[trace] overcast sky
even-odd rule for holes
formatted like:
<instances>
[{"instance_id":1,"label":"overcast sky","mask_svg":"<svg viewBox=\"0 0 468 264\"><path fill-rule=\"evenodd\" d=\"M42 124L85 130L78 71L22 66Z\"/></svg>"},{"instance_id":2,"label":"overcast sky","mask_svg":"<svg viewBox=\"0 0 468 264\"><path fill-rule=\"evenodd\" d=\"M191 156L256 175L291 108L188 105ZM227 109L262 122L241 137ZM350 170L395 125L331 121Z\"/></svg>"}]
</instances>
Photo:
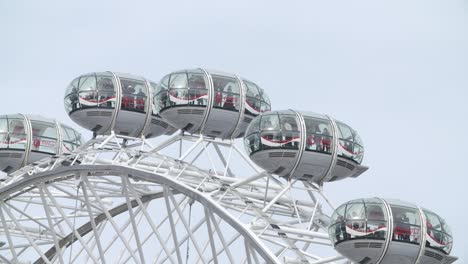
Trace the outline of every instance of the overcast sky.
<instances>
[{"instance_id":1,"label":"overcast sky","mask_svg":"<svg viewBox=\"0 0 468 264\"><path fill-rule=\"evenodd\" d=\"M330 197L336 205L355 198L376 196L401 199L421 205L441 215L453 229L455 242L452 254L461 258L458 263L468 263L468 243L466 223L468 219L468 177L467 173L468 127L468 1L457 0L423 1L398 0L380 1L228 1L165 1L166 3L126 1L77 1L73 5L67 1L0 1L0 113L36 113L73 125L64 110L62 99L65 88L74 77L87 72L110 70L138 74L157 81L165 74L178 69L202 67L236 73L257 83L268 92L275 110L290 108L328 114L350 125L360 133L366 148L364 163L371 168L360 177L326 185Z\"/></svg>"}]
</instances>

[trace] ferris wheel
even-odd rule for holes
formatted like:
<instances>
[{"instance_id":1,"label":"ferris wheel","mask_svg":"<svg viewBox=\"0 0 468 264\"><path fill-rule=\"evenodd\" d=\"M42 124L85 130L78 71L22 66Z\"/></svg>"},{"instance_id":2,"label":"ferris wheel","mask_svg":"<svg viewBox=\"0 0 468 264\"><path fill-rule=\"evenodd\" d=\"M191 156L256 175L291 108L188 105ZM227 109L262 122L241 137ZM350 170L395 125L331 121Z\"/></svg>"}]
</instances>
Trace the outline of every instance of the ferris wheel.
<instances>
[{"instance_id":1,"label":"ferris wheel","mask_svg":"<svg viewBox=\"0 0 468 264\"><path fill-rule=\"evenodd\" d=\"M457 259L449 255L452 245L452 235L446 222L433 212L402 201L374 198L357 200L335 207L324 189L324 183L357 177L368 169L362 163L364 151L362 140L353 128L327 115L291 110L271 111L271 103L265 91L253 82L233 74L202 69L192 69L169 73L158 84L140 76L110 72L84 74L73 80L65 92L65 108L71 119L94 134L92 139L83 143L78 132L58 122L37 116L21 115L0 115L0 169L9 173L0 186L0 263L315 263L452 263ZM162 135L169 136L157 144L148 139Z\"/></svg>"}]
</instances>

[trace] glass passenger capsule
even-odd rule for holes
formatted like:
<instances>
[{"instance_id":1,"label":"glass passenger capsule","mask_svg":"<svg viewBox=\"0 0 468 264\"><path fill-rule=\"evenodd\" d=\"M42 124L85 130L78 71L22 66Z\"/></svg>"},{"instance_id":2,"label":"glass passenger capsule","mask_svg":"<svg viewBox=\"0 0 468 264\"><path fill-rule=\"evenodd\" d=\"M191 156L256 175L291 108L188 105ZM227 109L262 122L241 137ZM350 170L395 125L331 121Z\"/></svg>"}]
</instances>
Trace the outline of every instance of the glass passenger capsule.
<instances>
[{"instance_id":1,"label":"glass passenger capsule","mask_svg":"<svg viewBox=\"0 0 468 264\"><path fill-rule=\"evenodd\" d=\"M254 117L271 109L269 98L259 86L252 82L235 75L201 69L193 69L174 72L163 77L154 100L162 118L175 127L193 134L201 134L224 139L242 137L248 125Z\"/></svg>"},{"instance_id":2,"label":"glass passenger capsule","mask_svg":"<svg viewBox=\"0 0 468 264\"><path fill-rule=\"evenodd\" d=\"M376 263L392 264L397 263L408 264L412 263L430 264L453 263L457 258L449 255L453 242L451 231L445 221L433 212L402 201L376 198L352 200L334 210L329 228L330 239L338 252L356 263Z\"/></svg>"},{"instance_id":3,"label":"glass passenger capsule","mask_svg":"<svg viewBox=\"0 0 468 264\"><path fill-rule=\"evenodd\" d=\"M117 134L134 137L143 135L148 138L158 136L164 134L172 134L176 129L172 127L162 120L153 103L153 95L157 87L157 84L141 77L129 74L108 72L99 72L82 75L76 78L71 82L66 91L64 100L66 110L72 120L81 126L94 132L99 135L110 134L112 130Z\"/></svg>"},{"instance_id":4,"label":"glass passenger capsule","mask_svg":"<svg viewBox=\"0 0 468 264\"><path fill-rule=\"evenodd\" d=\"M17 114L0 115L0 170L9 173L18 169L23 166L41 159L47 157L58 154L70 153L81 144L81 135L75 130L54 120L44 118L40 116Z\"/></svg>"},{"instance_id":5,"label":"glass passenger capsule","mask_svg":"<svg viewBox=\"0 0 468 264\"><path fill-rule=\"evenodd\" d=\"M299 112L291 110L269 112L255 118L248 127L244 141L246 149L253 161L259 166L269 172L284 177L292 178L320 183L340 180L349 177L357 177L369 168L361 165L364 153L362 141L356 131L345 124L327 116L309 112Z\"/></svg>"}]
</instances>

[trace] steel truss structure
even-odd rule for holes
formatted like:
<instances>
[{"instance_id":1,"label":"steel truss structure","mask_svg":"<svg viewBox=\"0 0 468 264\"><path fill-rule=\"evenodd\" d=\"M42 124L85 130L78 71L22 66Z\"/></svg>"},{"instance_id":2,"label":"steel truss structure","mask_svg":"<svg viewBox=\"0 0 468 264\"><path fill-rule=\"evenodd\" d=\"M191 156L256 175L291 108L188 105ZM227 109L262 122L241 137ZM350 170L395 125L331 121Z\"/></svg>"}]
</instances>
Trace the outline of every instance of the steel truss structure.
<instances>
[{"instance_id":1,"label":"steel truss structure","mask_svg":"<svg viewBox=\"0 0 468 264\"><path fill-rule=\"evenodd\" d=\"M333 209L321 186L302 181L288 181L269 174L255 166L234 141L187 135L182 133L174 136L155 147L144 138L132 138L113 134L92 139L72 154L57 156L26 166L10 175L0 188L0 263L141 263L330 263L347 261L333 250L328 237L329 214Z\"/></svg>"}]
</instances>

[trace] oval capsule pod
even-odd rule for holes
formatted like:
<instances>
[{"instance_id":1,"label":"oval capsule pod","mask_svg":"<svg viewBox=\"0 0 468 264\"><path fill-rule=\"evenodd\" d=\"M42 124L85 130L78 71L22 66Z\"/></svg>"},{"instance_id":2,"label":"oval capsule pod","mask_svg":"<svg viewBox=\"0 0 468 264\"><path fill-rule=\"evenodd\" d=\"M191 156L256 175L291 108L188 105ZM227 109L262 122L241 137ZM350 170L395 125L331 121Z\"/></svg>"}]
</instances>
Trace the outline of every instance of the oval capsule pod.
<instances>
[{"instance_id":1,"label":"oval capsule pod","mask_svg":"<svg viewBox=\"0 0 468 264\"><path fill-rule=\"evenodd\" d=\"M161 115L168 123L191 134L199 134L224 139L242 137L249 123L258 115L271 109L269 98L258 85L237 75L202 69L180 70L169 74L161 80L157 93L154 100Z\"/></svg>"},{"instance_id":2,"label":"oval capsule pod","mask_svg":"<svg viewBox=\"0 0 468 264\"><path fill-rule=\"evenodd\" d=\"M113 130L116 134L134 137L144 136L149 138L165 134L171 134L177 130L162 120L153 103L153 95L157 88L157 84L142 77L130 74L109 72L98 72L94 73L85 74L74 79L67 88L64 99L66 111L74 122L98 135L103 135L110 134Z\"/></svg>"},{"instance_id":3,"label":"oval capsule pod","mask_svg":"<svg viewBox=\"0 0 468 264\"><path fill-rule=\"evenodd\" d=\"M343 179L349 177L357 177L369 168L361 165L364 153L362 141L356 131L345 124L327 116L309 112L301 112L290 110L268 112L255 118L248 127L244 141L246 149L253 161L268 172L284 177L310 181L318 183L329 182Z\"/></svg>"},{"instance_id":4,"label":"oval capsule pod","mask_svg":"<svg viewBox=\"0 0 468 264\"><path fill-rule=\"evenodd\" d=\"M18 114L13 114L9 115L0 115L0 170L9 173L20 168L25 165L39 160L43 158L59 154L69 153L78 147L81 143L81 135L75 130L70 127L56 121L39 116Z\"/></svg>"},{"instance_id":5,"label":"oval capsule pod","mask_svg":"<svg viewBox=\"0 0 468 264\"><path fill-rule=\"evenodd\" d=\"M338 207L332 215L329 230L330 239L338 252L356 263L405 263L409 264L418 263L437 264L454 262L457 258L449 255L452 248L453 239L450 230L444 220L433 212L403 201L377 198L352 200Z\"/></svg>"}]
</instances>

